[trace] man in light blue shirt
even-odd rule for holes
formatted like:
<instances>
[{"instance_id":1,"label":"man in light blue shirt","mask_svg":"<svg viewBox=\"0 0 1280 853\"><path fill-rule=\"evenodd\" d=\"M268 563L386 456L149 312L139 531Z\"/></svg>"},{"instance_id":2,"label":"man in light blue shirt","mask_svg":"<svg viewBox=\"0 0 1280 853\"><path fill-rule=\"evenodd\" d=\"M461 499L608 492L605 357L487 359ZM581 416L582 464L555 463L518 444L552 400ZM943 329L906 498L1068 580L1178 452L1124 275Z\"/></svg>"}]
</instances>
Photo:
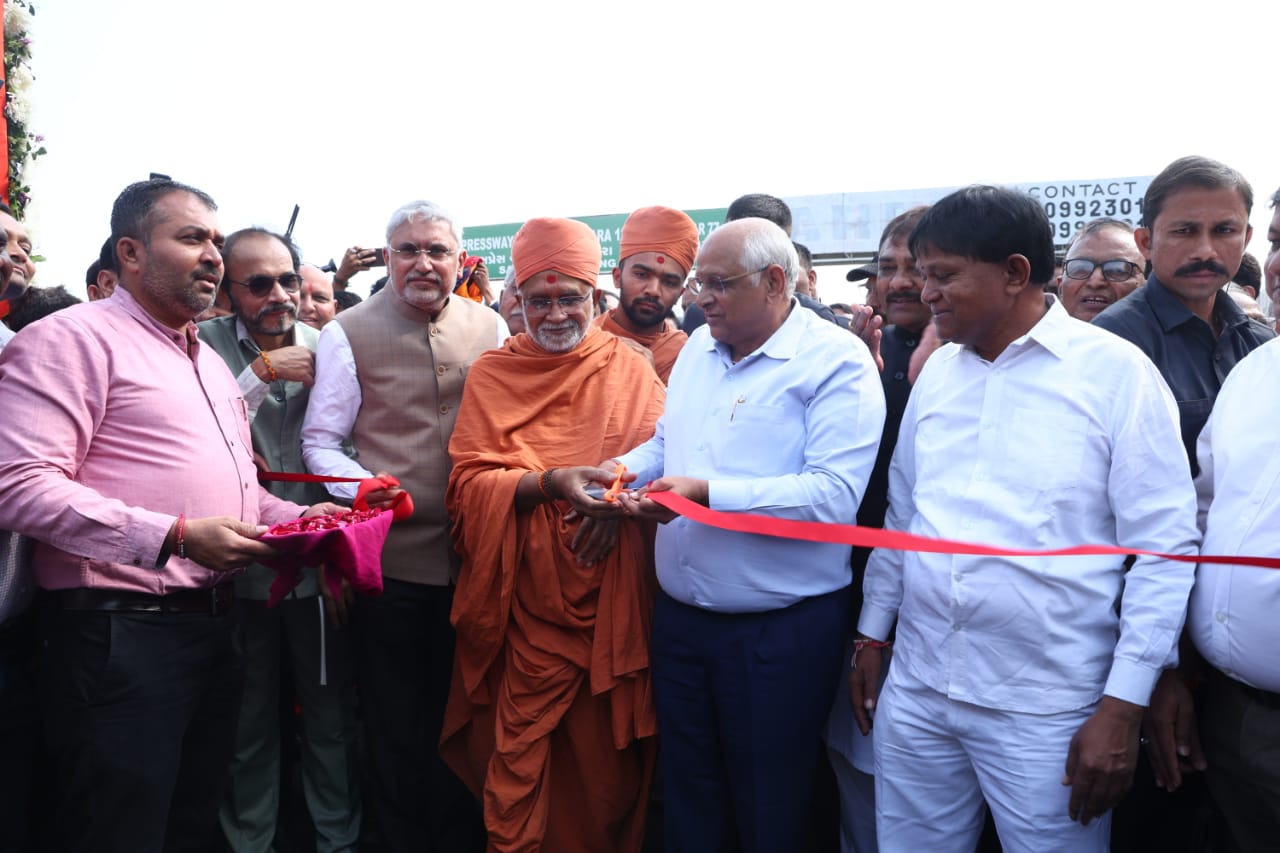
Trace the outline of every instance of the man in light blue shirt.
<instances>
[{"instance_id":1,"label":"man in light blue shirt","mask_svg":"<svg viewBox=\"0 0 1280 853\"><path fill-rule=\"evenodd\" d=\"M698 254L694 286L708 323L693 334L671 373L666 407L654 438L618 459L649 486L621 498L625 511L663 521L655 542L659 591L651 645L656 699L663 749L667 851L726 850L736 839L745 850L795 850L803 836L821 730L841 671L842 643L849 612L849 548L726 531L674 516L647 497L648 492L669 490L716 510L820 522L853 523L876 455L886 409L876 367L862 341L796 304L797 256L784 231L766 220L744 219L724 224L707 238Z\"/></svg>"}]
</instances>

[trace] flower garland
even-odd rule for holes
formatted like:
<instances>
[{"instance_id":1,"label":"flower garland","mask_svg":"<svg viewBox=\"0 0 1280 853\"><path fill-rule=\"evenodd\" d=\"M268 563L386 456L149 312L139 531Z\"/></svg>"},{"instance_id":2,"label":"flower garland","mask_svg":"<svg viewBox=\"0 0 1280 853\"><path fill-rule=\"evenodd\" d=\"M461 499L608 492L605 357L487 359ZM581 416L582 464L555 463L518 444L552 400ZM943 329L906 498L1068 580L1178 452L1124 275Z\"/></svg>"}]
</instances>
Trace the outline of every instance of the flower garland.
<instances>
[{"instance_id":1,"label":"flower garland","mask_svg":"<svg viewBox=\"0 0 1280 853\"><path fill-rule=\"evenodd\" d=\"M4 65L7 95L4 112L7 121L8 150L9 205L18 219L23 219L23 211L30 200L30 187L22 180L28 164L48 152L42 143L45 137L29 132L31 106L28 94L34 79L30 66L32 40L27 36L34 11L34 3L17 0L5 0L3 20L4 32Z\"/></svg>"}]
</instances>

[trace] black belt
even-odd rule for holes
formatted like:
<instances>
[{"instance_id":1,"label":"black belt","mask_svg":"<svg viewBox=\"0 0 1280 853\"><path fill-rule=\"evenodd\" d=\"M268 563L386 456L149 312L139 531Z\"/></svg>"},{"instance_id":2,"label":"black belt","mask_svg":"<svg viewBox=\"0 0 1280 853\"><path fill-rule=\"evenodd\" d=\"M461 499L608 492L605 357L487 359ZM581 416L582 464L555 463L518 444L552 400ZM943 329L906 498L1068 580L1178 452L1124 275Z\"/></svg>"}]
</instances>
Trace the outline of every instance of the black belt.
<instances>
[{"instance_id":1,"label":"black belt","mask_svg":"<svg viewBox=\"0 0 1280 853\"><path fill-rule=\"evenodd\" d=\"M1275 693L1251 686L1227 675L1218 670L1214 669L1212 671L1257 703L1272 710L1280 710L1280 693Z\"/></svg>"},{"instance_id":2,"label":"black belt","mask_svg":"<svg viewBox=\"0 0 1280 853\"><path fill-rule=\"evenodd\" d=\"M165 595L157 595L109 589L81 588L59 590L54 594L58 607L65 610L171 614L200 613L216 617L229 612L235 600L234 584L224 583L217 586L205 589L176 591Z\"/></svg>"}]
</instances>

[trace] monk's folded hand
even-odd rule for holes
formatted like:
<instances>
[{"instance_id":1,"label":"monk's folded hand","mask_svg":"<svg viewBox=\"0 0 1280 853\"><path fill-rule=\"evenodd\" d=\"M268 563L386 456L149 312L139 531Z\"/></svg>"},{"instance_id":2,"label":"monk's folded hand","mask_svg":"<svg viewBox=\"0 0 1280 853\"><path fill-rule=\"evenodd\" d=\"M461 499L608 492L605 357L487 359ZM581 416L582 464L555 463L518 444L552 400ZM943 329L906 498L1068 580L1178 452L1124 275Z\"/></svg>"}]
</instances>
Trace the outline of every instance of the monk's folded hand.
<instances>
[{"instance_id":1,"label":"monk's folded hand","mask_svg":"<svg viewBox=\"0 0 1280 853\"><path fill-rule=\"evenodd\" d=\"M623 512L616 502L603 500L588 493L587 488L594 485L601 488L594 490L602 495L614 482L617 475L613 469L593 465L554 469L549 479L549 490L555 498L566 501L581 515L600 518L614 518ZM634 480L635 474L623 475L623 483Z\"/></svg>"},{"instance_id":2,"label":"monk's folded hand","mask_svg":"<svg viewBox=\"0 0 1280 853\"><path fill-rule=\"evenodd\" d=\"M1114 807L1131 786L1137 759L1139 731L1144 711L1144 707L1104 695L1096 710L1074 735L1070 744L1062 784L1071 787L1068 809L1069 818L1085 825Z\"/></svg>"},{"instance_id":3,"label":"monk's folded hand","mask_svg":"<svg viewBox=\"0 0 1280 853\"><path fill-rule=\"evenodd\" d=\"M571 542L571 547L580 565L591 566L605 557L615 547L618 537L619 518L597 518L588 516L583 518Z\"/></svg>"}]
</instances>

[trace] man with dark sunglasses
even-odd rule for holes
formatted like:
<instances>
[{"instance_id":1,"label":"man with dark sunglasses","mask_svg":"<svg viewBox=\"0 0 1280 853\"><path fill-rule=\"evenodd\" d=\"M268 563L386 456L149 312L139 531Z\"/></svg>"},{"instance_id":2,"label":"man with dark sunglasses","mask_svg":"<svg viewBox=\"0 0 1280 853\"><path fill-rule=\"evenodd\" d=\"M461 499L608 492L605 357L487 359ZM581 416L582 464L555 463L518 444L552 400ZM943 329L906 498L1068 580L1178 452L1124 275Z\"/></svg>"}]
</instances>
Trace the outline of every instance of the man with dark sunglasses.
<instances>
[{"instance_id":1,"label":"man with dark sunglasses","mask_svg":"<svg viewBox=\"0 0 1280 853\"><path fill-rule=\"evenodd\" d=\"M359 797L354 783L355 718L351 651L347 632L326 630L317 572L306 572L301 583L275 608L266 605L275 571L256 563L235 581L241 616L235 636L243 659L245 680L240 707L237 742L219 818L229 846L237 852L271 850L279 812L282 741L279 718L279 689L281 668L288 668L301 710L301 767L308 810L321 849L348 849L357 844L360 826ZM222 249L224 274L221 286L227 291L234 314L199 323L200 337L221 356L238 379L249 413L255 458L260 467L276 472L307 473L301 457L301 427L310 396L318 331L297 320L301 283L298 252L287 238L257 227L229 234ZM327 499L325 489L317 484L276 482L267 487L277 496L307 505Z\"/></svg>"}]
</instances>

